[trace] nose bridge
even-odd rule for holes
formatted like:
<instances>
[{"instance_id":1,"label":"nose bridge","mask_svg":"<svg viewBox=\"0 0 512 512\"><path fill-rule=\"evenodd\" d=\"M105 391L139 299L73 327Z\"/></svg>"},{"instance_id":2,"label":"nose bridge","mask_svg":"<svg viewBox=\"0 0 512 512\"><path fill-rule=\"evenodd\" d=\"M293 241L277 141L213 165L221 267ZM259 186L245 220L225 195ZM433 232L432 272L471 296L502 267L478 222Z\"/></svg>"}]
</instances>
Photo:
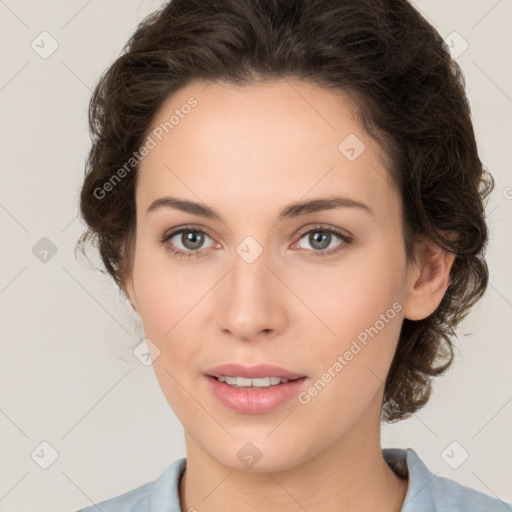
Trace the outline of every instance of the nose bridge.
<instances>
[{"instance_id":1,"label":"nose bridge","mask_svg":"<svg viewBox=\"0 0 512 512\"><path fill-rule=\"evenodd\" d=\"M248 236L236 247L233 262L233 266L230 279L230 295L241 300L249 299L250 301L262 299L261 294L265 295L269 294L271 286L269 282L272 275L268 268L269 262L269 251L262 246L254 237Z\"/></svg>"},{"instance_id":2,"label":"nose bridge","mask_svg":"<svg viewBox=\"0 0 512 512\"><path fill-rule=\"evenodd\" d=\"M232 269L227 277L217 313L219 327L224 330L228 330L239 338L250 339L257 335L261 330L276 330L282 310L279 304L281 295L279 288L279 281L267 266L271 266L270 257L270 252L266 250L252 237L246 237L234 250Z\"/></svg>"}]
</instances>

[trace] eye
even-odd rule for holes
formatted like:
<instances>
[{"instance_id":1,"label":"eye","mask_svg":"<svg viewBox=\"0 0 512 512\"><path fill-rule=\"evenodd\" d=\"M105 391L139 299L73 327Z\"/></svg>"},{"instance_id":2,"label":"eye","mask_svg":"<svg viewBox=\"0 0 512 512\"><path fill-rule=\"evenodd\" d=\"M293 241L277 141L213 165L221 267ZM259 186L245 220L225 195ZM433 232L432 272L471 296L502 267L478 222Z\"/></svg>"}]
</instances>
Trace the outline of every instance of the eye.
<instances>
[{"instance_id":1,"label":"eye","mask_svg":"<svg viewBox=\"0 0 512 512\"><path fill-rule=\"evenodd\" d=\"M164 235L158 242L177 257L182 258L200 257L203 249L206 237L213 241L202 229L190 226L178 229ZM320 225L304 232L300 235L300 240L306 238L307 242L314 248L307 251L314 256L331 256L343 250L351 243L352 237L344 234L332 227ZM328 249L331 244L337 238L342 241L333 247L335 248Z\"/></svg>"},{"instance_id":2,"label":"eye","mask_svg":"<svg viewBox=\"0 0 512 512\"><path fill-rule=\"evenodd\" d=\"M159 243L178 257L185 258L195 257L199 256L206 237L212 239L202 230L192 227L186 227L164 235L161 239Z\"/></svg>"},{"instance_id":3,"label":"eye","mask_svg":"<svg viewBox=\"0 0 512 512\"><path fill-rule=\"evenodd\" d=\"M329 256L337 253L345 249L351 242L352 238L329 226L317 226L301 234L300 241L305 237L307 241L314 249L309 253L314 256ZM334 249L327 249L336 238L340 239L341 243L336 244Z\"/></svg>"}]
</instances>

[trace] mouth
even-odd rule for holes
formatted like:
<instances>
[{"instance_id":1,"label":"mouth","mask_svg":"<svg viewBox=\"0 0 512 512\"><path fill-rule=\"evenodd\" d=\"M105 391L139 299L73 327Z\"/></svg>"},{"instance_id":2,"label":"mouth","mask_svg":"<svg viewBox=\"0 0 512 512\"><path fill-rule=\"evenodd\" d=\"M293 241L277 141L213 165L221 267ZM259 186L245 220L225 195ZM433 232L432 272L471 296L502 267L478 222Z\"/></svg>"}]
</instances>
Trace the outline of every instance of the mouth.
<instances>
[{"instance_id":1,"label":"mouth","mask_svg":"<svg viewBox=\"0 0 512 512\"><path fill-rule=\"evenodd\" d=\"M229 364L213 368L205 373L211 393L225 406L240 413L251 414L259 414L271 411L284 404L300 391L307 376L303 375L272 365L261 365L250 367L237 364Z\"/></svg>"}]
</instances>

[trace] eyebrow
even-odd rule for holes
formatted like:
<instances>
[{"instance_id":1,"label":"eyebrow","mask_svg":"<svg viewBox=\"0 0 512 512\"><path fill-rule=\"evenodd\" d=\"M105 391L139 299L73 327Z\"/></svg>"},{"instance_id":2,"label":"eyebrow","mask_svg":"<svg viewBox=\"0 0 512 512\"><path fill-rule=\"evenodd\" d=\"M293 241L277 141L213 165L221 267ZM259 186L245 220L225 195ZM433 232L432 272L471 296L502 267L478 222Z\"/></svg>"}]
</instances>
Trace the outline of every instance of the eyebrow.
<instances>
[{"instance_id":1,"label":"eyebrow","mask_svg":"<svg viewBox=\"0 0 512 512\"><path fill-rule=\"evenodd\" d=\"M280 221L311 213L343 207L359 209L371 215L375 215L373 211L369 206L362 202L345 197L337 196L330 196L322 198L317 198L305 201L298 202L284 207L279 214L278 219ZM154 200L146 211L146 215L161 208L171 208L207 218L223 222L222 216L218 211L200 203L167 196Z\"/></svg>"}]
</instances>

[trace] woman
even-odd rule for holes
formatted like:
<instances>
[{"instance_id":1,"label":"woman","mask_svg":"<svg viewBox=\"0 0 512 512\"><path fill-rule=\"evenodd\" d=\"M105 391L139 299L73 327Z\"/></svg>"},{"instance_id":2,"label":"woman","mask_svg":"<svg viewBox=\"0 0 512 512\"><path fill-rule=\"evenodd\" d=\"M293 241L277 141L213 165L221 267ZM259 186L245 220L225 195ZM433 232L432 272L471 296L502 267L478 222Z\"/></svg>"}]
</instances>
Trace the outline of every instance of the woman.
<instances>
[{"instance_id":1,"label":"woman","mask_svg":"<svg viewBox=\"0 0 512 512\"><path fill-rule=\"evenodd\" d=\"M96 240L106 268L141 319L156 376L170 406L184 426L187 457L174 461L158 480L96 505L102 511L212 511L251 510L394 511L511 510L508 504L432 474L413 450L380 449L380 422L402 420L428 403L432 379L450 366L454 329L486 289L488 273L483 253L488 239L483 207L494 183L479 159L461 74L438 34L406 0L206 0L174 0L144 20L95 89L89 110L93 142L81 198L81 212L89 227L79 243Z\"/></svg>"}]
</instances>

